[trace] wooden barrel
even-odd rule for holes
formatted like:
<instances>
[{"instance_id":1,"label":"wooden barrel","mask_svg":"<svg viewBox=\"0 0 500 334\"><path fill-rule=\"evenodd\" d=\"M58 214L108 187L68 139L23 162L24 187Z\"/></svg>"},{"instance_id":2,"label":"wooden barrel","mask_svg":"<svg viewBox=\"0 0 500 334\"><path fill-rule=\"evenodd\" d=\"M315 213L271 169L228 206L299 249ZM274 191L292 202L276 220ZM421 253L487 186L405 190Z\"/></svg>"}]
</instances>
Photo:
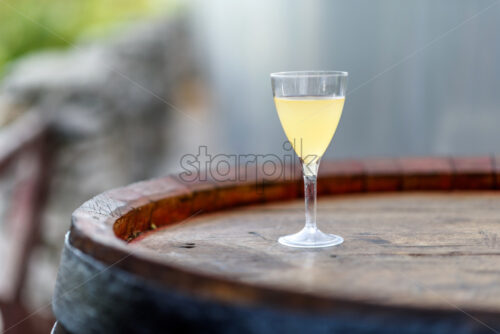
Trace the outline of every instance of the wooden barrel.
<instances>
[{"instance_id":1,"label":"wooden barrel","mask_svg":"<svg viewBox=\"0 0 500 334\"><path fill-rule=\"evenodd\" d=\"M319 249L288 248L277 243L278 236L298 231L303 224L302 180L296 167L265 166L251 171L232 170L218 181L212 176L187 182L182 177L174 176L137 183L96 196L74 212L64 248L53 301L53 310L60 324L70 333L437 333L498 333L500 329L500 180L500 157L476 158L420 158L325 162L320 167L318 224L323 231L340 234L346 240L341 246Z\"/></svg>"}]
</instances>

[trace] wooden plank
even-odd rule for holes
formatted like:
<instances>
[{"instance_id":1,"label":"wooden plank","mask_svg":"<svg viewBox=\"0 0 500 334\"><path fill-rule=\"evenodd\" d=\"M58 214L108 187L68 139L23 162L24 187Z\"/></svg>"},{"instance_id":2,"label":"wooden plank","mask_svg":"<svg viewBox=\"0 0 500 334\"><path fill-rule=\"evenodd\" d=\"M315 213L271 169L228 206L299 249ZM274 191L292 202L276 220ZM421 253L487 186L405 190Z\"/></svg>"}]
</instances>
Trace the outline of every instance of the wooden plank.
<instances>
[{"instance_id":1,"label":"wooden plank","mask_svg":"<svg viewBox=\"0 0 500 334\"><path fill-rule=\"evenodd\" d=\"M398 159L383 159L379 158L377 159L373 159L363 160L362 163L365 174L365 181L364 188L366 192L383 191L397 191L402 189L403 179L403 171Z\"/></svg>"},{"instance_id":2,"label":"wooden plank","mask_svg":"<svg viewBox=\"0 0 500 334\"><path fill-rule=\"evenodd\" d=\"M450 159L454 169L454 174L452 186L455 189L493 189L495 185L495 181L493 171L493 161L491 157L454 157Z\"/></svg>"},{"instance_id":3,"label":"wooden plank","mask_svg":"<svg viewBox=\"0 0 500 334\"><path fill-rule=\"evenodd\" d=\"M193 193L193 212L209 212L218 210L223 208L258 202L264 202L289 199L298 197L301 187L301 175L300 166L293 164L266 164L262 166L242 166L236 169L234 168L217 176L217 172L201 172L188 178L178 175L174 178Z\"/></svg>"},{"instance_id":4,"label":"wooden plank","mask_svg":"<svg viewBox=\"0 0 500 334\"><path fill-rule=\"evenodd\" d=\"M28 272L28 264L41 229L40 210L44 203L47 188L48 170L47 166L49 160L47 154L46 138L40 133L40 137L35 141L25 142L17 148L21 152L14 152L8 161L18 163L15 175L15 186L11 205L5 222L12 247L2 263L1 268L3 274L0 283L0 310L3 321L4 330L14 334L19 333L32 333L35 329L48 331L47 320L30 313L23 302L22 294Z\"/></svg>"},{"instance_id":5,"label":"wooden plank","mask_svg":"<svg viewBox=\"0 0 500 334\"><path fill-rule=\"evenodd\" d=\"M453 173L453 167L451 162L448 158L434 157L417 157L413 158L409 158L399 159L399 165L401 166L403 173L403 190L447 190L451 189Z\"/></svg>"},{"instance_id":6,"label":"wooden plank","mask_svg":"<svg viewBox=\"0 0 500 334\"><path fill-rule=\"evenodd\" d=\"M320 164L318 180L318 194L342 194L346 193L359 192L363 191L364 181L364 168L361 162L353 160L345 160L343 161L325 161Z\"/></svg>"}]
</instances>

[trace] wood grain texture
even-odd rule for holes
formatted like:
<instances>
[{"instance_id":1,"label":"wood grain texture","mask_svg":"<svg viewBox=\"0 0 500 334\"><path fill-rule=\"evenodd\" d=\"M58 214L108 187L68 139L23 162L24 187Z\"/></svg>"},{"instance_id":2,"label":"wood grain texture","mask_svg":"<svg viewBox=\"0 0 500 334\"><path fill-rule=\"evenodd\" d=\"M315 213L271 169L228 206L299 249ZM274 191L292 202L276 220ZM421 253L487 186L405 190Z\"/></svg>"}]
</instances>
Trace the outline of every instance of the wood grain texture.
<instances>
[{"instance_id":1,"label":"wood grain texture","mask_svg":"<svg viewBox=\"0 0 500 334\"><path fill-rule=\"evenodd\" d=\"M495 187L495 179L493 171L494 166L493 157L455 157L451 159L453 167L458 173L455 173L453 183L454 189L490 189Z\"/></svg>"},{"instance_id":2,"label":"wood grain texture","mask_svg":"<svg viewBox=\"0 0 500 334\"><path fill-rule=\"evenodd\" d=\"M360 161L347 160L345 161L326 161L320 164L319 175L319 179L320 181L317 186L318 195L327 194L339 194L361 192L364 188L364 166Z\"/></svg>"},{"instance_id":3,"label":"wood grain texture","mask_svg":"<svg viewBox=\"0 0 500 334\"><path fill-rule=\"evenodd\" d=\"M448 159L433 157L425 157L423 158L413 158L399 159L398 161L403 173L403 181L402 190L447 190L451 189L453 180L453 167L452 162Z\"/></svg>"},{"instance_id":4,"label":"wood grain texture","mask_svg":"<svg viewBox=\"0 0 500 334\"><path fill-rule=\"evenodd\" d=\"M363 166L364 190L369 192L390 191L397 191L402 189L403 179L403 170L398 159L370 159L368 160L362 161Z\"/></svg>"},{"instance_id":5,"label":"wood grain texture","mask_svg":"<svg viewBox=\"0 0 500 334\"><path fill-rule=\"evenodd\" d=\"M253 297L253 303L241 304L239 299L231 293L231 284L216 285L211 283L211 288L229 295L225 302L211 298L209 293L187 293L172 286L153 284L148 279L114 268L122 262L106 265L81 252L65 242L53 303L53 308L59 322L71 333L241 333L269 334L280 333L300 334L304 333L395 334L424 333L428 334L461 333L487 334L492 332L487 326L495 326L497 319L495 315L482 312L463 313L437 309L414 309L345 301L330 305L331 311L327 312L318 306L326 306L325 298L313 298L308 295L309 304L303 305L305 294L295 292L293 298L288 297L286 306L276 307L282 302L283 290L260 288L258 292L253 289L247 289L246 294ZM201 279L199 285L207 284ZM261 300L260 306L254 302Z\"/></svg>"},{"instance_id":6,"label":"wood grain texture","mask_svg":"<svg viewBox=\"0 0 500 334\"><path fill-rule=\"evenodd\" d=\"M331 328L351 328L351 333L455 333L458 327L463 333L489 333L488 325L500 328L498 273L499 247L496 242L499 229L500 202L497 191L495 158L433 158L378 159L327 162L320 168L319 191L323 199L320 203L319 224L326 231L342 235L347 241L339 247L316 250L290 249L276 243L277 236L297 231L303 224L302 200L292 201L302 196L302 181L296 166L280 166L282 173L275 173L272 166L245 171L229 170L225 179L210 177L189 180L176 176L138 183L97 196L74 212L66 249L68 256L63 258L53 305L57 318L72 332L80 324L92 321L110 331L120 318L141 306L153 313L153 318L174 312L183 321L189 318L189 305L226 310L223 323L217 322L215 315L193 318L210 323L220 330L228 319L241 319L241 315L254 316L277 312L283 316L271 327L270 334L293 324L304 330L313 317L321 317ZM181 296L187 312L176 311L150 294L154 291L167 297ZM68 295L64 292L71 287L74 277L78 276L90 290ZM96 316L95 304L106 305L106 314L115 314L103 320ZM118 292L100 288L112 279L121 281ZM364 327L352 319L374 319L385 324ZM89 309L74 320L76 310L68 311L72 304ZM454 189L491 190L484 192L449 192ZM98 277L102 266L109 269L110 276ZM120 301L116 293L127 294L127 288L135 292ZM133 284L121 275L131 275L137 282ZM305 315L298 325L294 319L297 314ZM95 295L87 293L93 289L100 292ZM396 326L389 331L388 321ZM108 311L114 308L124 313Z\"/></svg>"},{"instance_id":7,"label":"wood grain texture","mask_svg":"<svg viewBox=\"0 0 500 334\"><path fill-rule=\"evenodd\" d=\"M340 246L315 250L299 250L279 245L276 241L279 236L298 231L303 225L304 217L302 200L289 203L261 205L193 218L189 223L158 230L141 237L132 244L135 250L148 249L152 258L184 268L247 283L319 295L369 301L384 304L449 309L451 304L461 308L476 308L500 311L500 270L498 266L500 259L500 193L492 192L466 193L423 193L353 195L319 201L319 224L322 230L342 235L346 242Z\"/></svg>"}]
</instances>

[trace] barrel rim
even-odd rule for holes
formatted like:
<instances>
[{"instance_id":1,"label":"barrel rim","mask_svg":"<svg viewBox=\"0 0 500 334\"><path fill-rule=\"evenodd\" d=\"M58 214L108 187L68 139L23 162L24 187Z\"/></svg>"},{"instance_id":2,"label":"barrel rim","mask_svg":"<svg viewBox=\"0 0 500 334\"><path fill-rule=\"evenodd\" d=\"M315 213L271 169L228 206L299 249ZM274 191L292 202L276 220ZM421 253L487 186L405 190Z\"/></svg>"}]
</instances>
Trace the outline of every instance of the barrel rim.
<instances>
[{"instance_id":1,"label":"barrel rim","mask_svg":"<svg viewBox=\"0 0 500 334\"><path fill-rule=\"evenodd\" d=\"M384 312L404 311L424 314L439 312L463 313L455 307L443 308L433 308L393 303L389 305L373 303L367 300L320 296L309 293L284 290L246 283L191 270L156 260L149 252L128 246L125 233L117 225L126 225L127 219L140 221L146 230L157 210L160 218L165 218L168 225L179 223L195 215L215 210L229 209L237 206L297 198L301 196L301 182L298 176L288 179L266 180L257 170L254 177L243 181L219 182L210 178L204 181L185 182L178 176L171 176L135 183L121 188L113 189L97 196L86 202L73 213L68 241L71 246L101 262L120 269L160 285L220 302L238 303L242 305L263 305L301 310L306 307L310 310L327 312L350 309ZM431 157L387 158L356 160L326 161L320 172L322 188L317 190L323 194L338 195L353 193L399 191L496 190L500 189L500 156L484 156L480 157ZM498 310L476 309L466 309L467 313L488 316L500 314ZM255 189L255 194L251 191L257 182L263 182L261 192ZM164 211L164 207L173 208L178 211ZM297 166L283 166L294 170Z\"/></svg>"}]
</instances>

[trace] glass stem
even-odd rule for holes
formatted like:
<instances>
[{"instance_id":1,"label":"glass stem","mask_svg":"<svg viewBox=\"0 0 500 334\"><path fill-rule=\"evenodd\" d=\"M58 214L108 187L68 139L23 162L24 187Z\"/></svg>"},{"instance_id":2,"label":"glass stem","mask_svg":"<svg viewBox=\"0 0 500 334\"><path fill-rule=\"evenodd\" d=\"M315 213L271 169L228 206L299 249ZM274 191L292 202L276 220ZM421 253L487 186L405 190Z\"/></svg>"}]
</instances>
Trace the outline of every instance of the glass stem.
<instances>
[{"instance_id":1,"label":"glass stem","mask_svg":"<svg viewBox=\"0 0 500 334\"><path fill-rule=\"evenodd\" d=\"M316 222L316 210L317 206L316 202L317 198L317 173L319 165L319 161L314 163L309 164L303 163L304 190L305 206L305 220L306 218L305 227L306 229L315 230L317 229Z\"/></svg>"}]
</instances>

